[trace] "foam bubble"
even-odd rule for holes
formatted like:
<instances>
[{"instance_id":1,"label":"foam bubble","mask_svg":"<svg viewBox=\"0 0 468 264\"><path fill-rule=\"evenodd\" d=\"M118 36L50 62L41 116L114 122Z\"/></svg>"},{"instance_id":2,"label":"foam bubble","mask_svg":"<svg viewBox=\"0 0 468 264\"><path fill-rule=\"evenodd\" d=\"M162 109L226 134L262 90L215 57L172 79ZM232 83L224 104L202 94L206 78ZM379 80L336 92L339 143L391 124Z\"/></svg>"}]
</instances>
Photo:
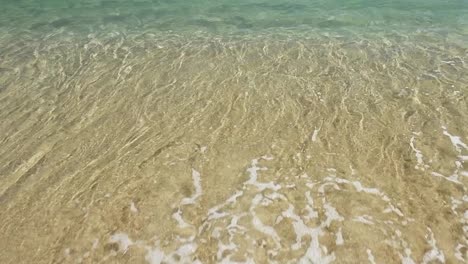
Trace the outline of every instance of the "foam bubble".
<instances>
[{"instance_id":1,"label":"foam bubble","mask_svg":"<svg viewBox=\"0 0 468 264\"><path fill-rule=\"evenodd\" d=\"M442 126L443 131L444 129L443 134L449 137L449 138L452 144L456 149L459 152L461 152L461 148L468 150L468 146L463 142L462 141L460 137L458 136L450 135L452 134L448 133L447 128L444 126Z\"/></svg>"},{"instance_id":2,"label":"foam bubble","mask_svg":"<svg viewBox=\"0 0 468 264\"><path fill-rule=\"evenodd\" d=\"M368 259L371 264L376 264L375 259L373 255L371 250L369 249L366 250L368 257Z\"/></svg>"},{"instance_id":3,"label":"foam bubble","mask_svg":"<svg viewBox=\"0 0 468 264\"><path fill-rule=\"evenodd\" d=\"M342 233L342 229L341 226L336 234L336 242L335 240L336 245L343 245L344 243L344 241Z\"/></svg>"},{"instance_id":4,"label":"foam bubble","mask_svg":"<svg viewBox=\"0 0 468 264\"><path fill-rule=\"evenodd\" d=\"M441 250L437 248L436 241L434 237L434 235L431 229L429 228L428 227L428 232L429 232L426 236L427 241L431 247L431 249L424 254L422 263L426 264L431 262L437 260L442 263L445 263L445 258L444 254Z\"/></svg>"},{"instance_id":5,"label":"foam bubble","mask_svg":"<svg viewBox=\"0 0 468 264\"><path fill-rule=\"evenodd\" d=\"M113 235L112 235L109 240L111 242L120 244L119 245L119 251L123 251L125 253L128 249L128 248L134 244L134 242L130 239L128 235L124 233L117 233Z\"/></svg>"},{"instance_id":6,"label":"foam bubble","mask_svg":"<svg viewBox=\"0 0 468 264\"><path fill-rule=\"evenodd\" d=\"M193 196L192 197L188 197L183 199L180 204L183 205L194 204L198 198L202 195L202 189L201 182L200 173L194 169L192 169L192 178L195 189L195 192Z\"/></svg>"},{"instance_id":7,"label":"foam bubble","mask_svg":"<svg viewBox=\"0 0 468 264\"><path fill-rule=\"evenodd\" d=\"M311 137L312 142L316 142L317 141L317 137L320 130L321 129L315 129L313 132L312 136Z\"/></svg>"},{"instance_id":8,"label":"foam bubble","mask_svg":"<svg viewBox=\"0 0 468 264\"><path fill-rule=\"evenodd\" d=\"M136 207L134 202L132 201L130 205L130 211L134 213L138 213L138 209Z\"/></svg>"}]
</instances>

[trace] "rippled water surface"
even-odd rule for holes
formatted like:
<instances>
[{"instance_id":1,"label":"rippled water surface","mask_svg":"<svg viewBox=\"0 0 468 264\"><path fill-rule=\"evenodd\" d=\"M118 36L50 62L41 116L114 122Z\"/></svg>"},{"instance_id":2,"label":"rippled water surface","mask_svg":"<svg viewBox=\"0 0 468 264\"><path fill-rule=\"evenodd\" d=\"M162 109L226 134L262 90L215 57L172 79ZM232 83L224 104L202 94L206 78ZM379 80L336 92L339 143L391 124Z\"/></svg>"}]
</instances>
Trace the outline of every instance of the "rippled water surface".
<instances>
[{"instance_id":1,"label":"rippled water surface","mask_svg":"<svg viewBox=\"0 0 468 264\"><path fill-rule=\"evenodd\" d=\"M416 263L467 263L468 255L468 0L429 1L337 0L238 0L200 1L88 0L71 1L57 0L0 0L0 263Z\"/></svg>"}]
</instances>

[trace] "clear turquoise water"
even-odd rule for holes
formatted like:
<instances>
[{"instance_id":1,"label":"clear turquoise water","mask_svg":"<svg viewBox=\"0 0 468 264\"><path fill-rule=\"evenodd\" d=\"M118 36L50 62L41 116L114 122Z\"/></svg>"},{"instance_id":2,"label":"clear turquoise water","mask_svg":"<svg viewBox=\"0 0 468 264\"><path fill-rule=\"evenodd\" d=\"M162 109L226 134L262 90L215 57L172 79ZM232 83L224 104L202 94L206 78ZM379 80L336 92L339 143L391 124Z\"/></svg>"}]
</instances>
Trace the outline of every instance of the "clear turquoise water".
<instances>
[{"instance_id":1,"label":"clear turquoise water","mask_svg":"<svg viewBox=\"0 0 468 264\"><path fill-rule=\"evenodd\" d=\"M229 0L212 1L208 0L185 1L179 0L155 0L151 1L135 0L38 0L3 0L0 15L0 29L12 32L49 33L55 30L83 33L113 31L150 31L183 33L204 32L216 34L238 34L265 31L280 32L286 30L296 30L304 32L364 32L435 32L440 35L453 34L464 35L468 34L468 0L411 0L407 1L365 0L315 0L311 1L303 0L292 1L278 0L241 0L237 1Z\"/></svg>"},{"instance_id":2,"label":"clear turquoise water","mask_svg":"<svg viewBox=\"0 0 468 264\"><path fill-rule=\"evenodd\" d=\"M468 0L47 0L0 0L0 235L0 263L178 263L321 263L468 263Z\"/></svg>"}]
</instances>

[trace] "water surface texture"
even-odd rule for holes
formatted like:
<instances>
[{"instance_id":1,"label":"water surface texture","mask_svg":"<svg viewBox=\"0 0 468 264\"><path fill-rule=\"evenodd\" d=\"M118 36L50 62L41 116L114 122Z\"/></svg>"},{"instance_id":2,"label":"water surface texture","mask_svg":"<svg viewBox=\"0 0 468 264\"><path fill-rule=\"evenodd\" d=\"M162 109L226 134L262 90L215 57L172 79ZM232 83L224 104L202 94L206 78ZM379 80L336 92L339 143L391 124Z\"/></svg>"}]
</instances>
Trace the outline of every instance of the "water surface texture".
<instances>
[{"instance_id":1,"label":"water surface texture","mask_svg":"<svg viewBox=\"0 0 468 264\"><path fill-rule=\"evenodd\" d=\"M468 0L410 0L406 1L362 0L237 0L153 0L0 0L0 263L407 263L468 263Z\"/></svg>"}]
</instances>

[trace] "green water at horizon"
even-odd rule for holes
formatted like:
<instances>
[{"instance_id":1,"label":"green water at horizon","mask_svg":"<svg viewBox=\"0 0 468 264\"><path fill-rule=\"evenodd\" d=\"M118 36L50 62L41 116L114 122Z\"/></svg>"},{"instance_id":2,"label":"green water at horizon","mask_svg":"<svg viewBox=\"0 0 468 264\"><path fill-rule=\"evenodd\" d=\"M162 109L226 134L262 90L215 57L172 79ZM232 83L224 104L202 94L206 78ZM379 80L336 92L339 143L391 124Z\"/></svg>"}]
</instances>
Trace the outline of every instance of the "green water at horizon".
<instances>
[{"instance_id":1,"label":"green water at horizon","mask_svg":"<svg viewBox=\"0 0 468 264\"><path fill-rule=\"evenodd\" d=\"M468 0L451 0L447 1L435 0L385 1L355 0L351 1L337 0L328 1L322 0L309 1L305 0L292 1L278 0L267 1L263 0L243 0L237 1L227 0L213 1L207 0L187 1L175 0L171 1L163 0L144 1L140 0L89 0L67 1L52 0L44 1L3 1L0 16L0 29L15 33L21 31L46 34L55 30L64 30L72 32L137 31L206 32L216 34L269 31L294 30L326 32L373 32L391 31L402 32L427 31L442 34L453 33L466 36L468 32Z\"/></svg>"}]
</instances>

